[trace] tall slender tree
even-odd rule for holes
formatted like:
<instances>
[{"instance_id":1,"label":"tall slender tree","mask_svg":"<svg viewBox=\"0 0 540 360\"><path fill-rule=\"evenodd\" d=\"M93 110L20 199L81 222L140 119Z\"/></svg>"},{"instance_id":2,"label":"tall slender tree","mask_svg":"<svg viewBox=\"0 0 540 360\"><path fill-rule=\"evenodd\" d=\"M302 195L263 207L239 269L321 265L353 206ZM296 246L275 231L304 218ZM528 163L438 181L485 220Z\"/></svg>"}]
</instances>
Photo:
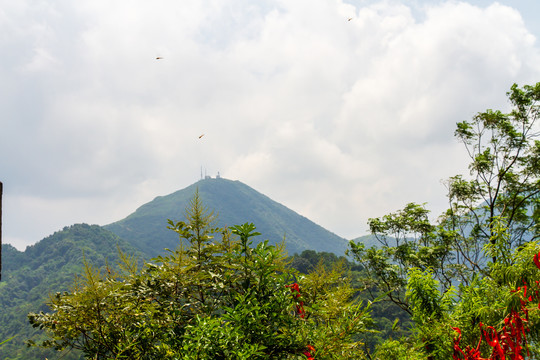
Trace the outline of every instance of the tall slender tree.
<instances>
[{"instance_id":1,"label":"tall slender tree","mask_svg":"<svg viewBox=\"0 0 540 360\"><path fill-rule=\"evenodd\" d=\"M494 246L497 240L494 220L498 217L505 219L510 235L509 241L512 248L540 237L538 222L540 211L540 82L534 86L526 86L519 88L515 83L507 94L513 109L507 114L500 111L489 110L477 114L470 122L464 121L457 124L455 135L464 145L471 160L469 167L471 177L467 179L460 175L450 178L448 182L448 195L450 207L444 218L444 226L455 233L457 254L473 270L482 270L482 245L489 241ZM496 258L491 259L496 262Z\"/></svg>"},{"instance_id":2,"label":"tall slender tree","mask_svg":"<svg viewBox=\"0 0 540 360\"><path fill-rule=\"evenodd\" d=\"M436 222L430 221L429 212L424 205L408 204L404 209L382 217L369 220L370 229L382 245L376 248L366 249L362 244L351 243L351 253L365 266L368 275L365 286L379 289L389 301L393 301L410 314L417 323L427 317L444 323L442 307L435 312L428 304L440 304L449 299L467 300L470 293L476 293L481 285L489 289L485 296L494 304L506 295L501 292L520 286L508 281L512 268L524 263L518 252L534 248L534 242L540 239L540 83L519 87L515 83L507 94L512 108L508 113L491 109L478 113L472 120L457 123L455 136L466 148L470 158L469 175L457 175L447 181L449 208ZM472 328L479 324L479 313L463 311L472 316L466 319ZM443 295L460 283L455 297ZM435 357L435 350L426 342L425 352ZM504 315L497 320L503 321Z\"/></svg>"}]
</instances>

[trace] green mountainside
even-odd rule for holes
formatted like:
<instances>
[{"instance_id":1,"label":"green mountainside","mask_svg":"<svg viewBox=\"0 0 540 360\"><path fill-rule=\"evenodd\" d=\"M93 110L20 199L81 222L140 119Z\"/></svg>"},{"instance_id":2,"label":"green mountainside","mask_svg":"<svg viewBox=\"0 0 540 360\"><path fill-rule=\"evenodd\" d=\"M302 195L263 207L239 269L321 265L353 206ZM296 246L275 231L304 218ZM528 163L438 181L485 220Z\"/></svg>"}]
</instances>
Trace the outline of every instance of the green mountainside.
<instances>
[{"instance_id":1,"label":"green mountainside","mask_svg":"<svg viewBox=\"0 0 540 360\"><path fill-rule=\"evenodd\" d=\"M32 312L47 311L46 301L49 295L58 292L66 291L77 275L83 272L84 260L96 267L104 267L108 263L112 265L118 261L118 248L128 254L138 254L137 250L119 237L97 225L77 224L57 232L33 245L28 247L22 252L7 244L2 245L2 253L4 261L3 275L0 284L0 340L5 340L15 336L13 339L0 346L0 356L1 360L16 359L54 359L59 358L59 354L55 352L26 347L25 341L29 339L38 340L40 335L28 324L27 313ZM71 359L80 357L73 354L69 354L62 359Z\"/></svg>"},{"instance_id":2,"label":"green mountainside","mask_svg":"<svg viewBox=\"0 0 540 360\"><path fill-rule=\"evenodd\" d=\"M83 272L84 260L95 267L104 268L109 263L112 267L117 263L120 249L125 253L147 260L164 252L164 248L175 249L179 242L177 234L167 228L167 218L176 221L184 220L184 210L197 189L204 205L218 214L219 226L229 226L252 222L262 235L254 238L255 243L268 239L273 243L281 242L284 237L289 254L300 253L305 250L331 253L342 256L349 242L240 182L223 179L205 179L172 194L159 197L141 207L124 219L106 226L79 224L69 226L20 251L8 244L2 244L3 270L0 285L0 343L14 336L14 338L0 346L0 360L25 359L56 359L60 356L65 360L78 359L80 354L72 353L60 355L51 351L25 347L28 339L38 341L42 335L30 326L27 319L28 312L48 311L46 304L49 295L67 290L77 276Z\"/></svg>"},{"instance_id":3,"label":"green mountainside","mask_svg":"<svg viewBox=\"0 0 540 360\"><path fill-rule=\"evenodd\" d=\"M186 188L166 196L159 196L152 201L140 207L132 214L120 221L104 226L108 230L125 239L145 253L154 256L161 254L164 248L174 249L178 243L178 236L172 231L167 229L167 220L181 221L185 219L184 210L197 189L205 206L209 209L214 210L218 217L218 226L229 226L252 222L263 235L255 239L255 242L268 239L270 243L274 244L284 240L289 254L299 253L307 249L319 251L332 252L338 255L343 255L348 245L348 241L325 229L302 216L242 183L221 178L215 179L211 178L202 180Z\"/></svg>"},{"instance_id":4,"label":"green mountainside","mask_svg":"<svg viewBox=\"0 0 540 360\"><path fill-rule=\"evenodd\" d=\"M351 240L355 243L363 243L366 249L373 247L377 247L377 248L381 246L381 244L374 235L370 234L369 235L365 235L355 238Z\"/></svg>"}]
</instances>

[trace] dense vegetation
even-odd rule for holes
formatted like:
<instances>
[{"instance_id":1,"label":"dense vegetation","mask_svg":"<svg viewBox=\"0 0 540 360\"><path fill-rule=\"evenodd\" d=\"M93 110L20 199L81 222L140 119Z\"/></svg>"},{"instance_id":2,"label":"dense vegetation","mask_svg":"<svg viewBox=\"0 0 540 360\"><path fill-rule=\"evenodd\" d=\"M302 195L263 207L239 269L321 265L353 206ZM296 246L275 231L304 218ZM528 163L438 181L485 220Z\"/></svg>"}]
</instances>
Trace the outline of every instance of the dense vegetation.
<instances>
[{"instance_id":1,"label":"dense vegetation","mask_svg":"<svg viewBox=\"0 0 540 360\"><path fill-rule=\"evenodd\" d=\"M65 358L209 359L453 359L483 360L540 358L540 185L540 129L538 125L540 85L511 88L508 94L513 109L509 114L491 110L477 114L471 121L458 123L455 134L470 154L470 176L458 175L447 180L449 210L433 222L425 205L407 204L403 209L368 222L378 246L368 247L362 242L351 242L349 253L352 259L326 252L306 250L287 259L280 244L254 240L259 234L251 223L229 227L215 225L213 214L203 206L198 191L188 207L183 221L169 223L179 240L177 248L149 261L138 260L131 250L113 251L111 244L122 242L108 232L100 234L108 241L94 239L100 248L108 246L115 261L106 263L83 238L91 238L104 229L81 225L53 236L62 237L56 255L30 249L36 261L35 265L14 249L4 246L7 270L25 261L25 276L15 272L0 288L1 302L21 307L16 312L2 313L2 341L15 333L13 315L32 309L29 322L43 331L26 333L35 355L43 349L77 349ZM7 359L23 358L19 337L0 345L9 351ZM43 305L42 295L52 287L59 290ZM64 278L74 273L84 274L74 282ZM57 270L52 276L45 281L39 277ZM87 247L84 260L79 248Z\"/></svg>"},{"instance_id":2,"label":"dense vegetation","mask_svg":"<svg viewBox=\"0 0 540 360\"><path fill-rule=\"evenodd\" d=\"M419 204L408 204L403 210L369 221L371 231L380 241L381 247L366 249L363 244L352 244L351 252L366 270L365 286L375 285L385 293L387 298L411 316L414 322L414 336L397 341L390 340L381 346L379 352L383 358L462 359L466 355L455 341L473 348L466 359L497 358L527 356L540 356L537 347L539 343L538 285L540 274L533 260L540 249L537 241L540 236L540 135L538 122L540 94L540 82L534 86L513 86L507 94L514 109L508 114L491 110L477 114L470 123L466 121L457 124L456 136L465 146L470 156L470 178L460 175L450 178L447 183L450 209L433 224L429 219L429 211ZM506 334L511 323L527 324L513 327L513 335ZM491 347L495 342L508 344L506 349ZM528 349L524 347L523 339L528 338ZM486 326L491 326L490 335L485 333Z\"/></svg>"},{"instance_id":3,"label":"dense vegetation","mask_svg":"<svg viewBox=\"0 0 540 360\"><path fill-rule=\"evenodd\" d=\"M47 339L40 330L32 328L27 319L27 312L51 311L44 303L49 301L48 293L67 291L73 283L74 276L84 274L84 258L95 270L106 271L116 267L121 260L118 256L117 244L125 254L137 254L134 250L111 233L95 225L80 224L65 228L22 252L18 251L9 245L4 244L5 270L9 276L0 284L3 285L0 312L2 317L1 338L8 339L15 335L17 336L0 347L3 359L25 359L46 358L79 359L82 355L81 351L73 350L56 353L56 350L25 346L28 338L37 343ZM351 280L351 286L356 289L362 268L343 257L331 253L306 250L301 253L288 257L285 261L286 266L292 268L291 272L297 278L312 273L322 266L325 273L343 274ZM381 303L374 303L372 307L375 329L380 329L382 333L367 333L356 340L368 341L372 349L378 338L383 338L392 332L392 325L395 318L404 314L397 314L396 309L390 312ZM19 291L20 287L12 284L28 284L31 278L35 278L36 274L28 268L38 269L39 279L24 291ZM365 294L356 290L350 299L367 306ZM141 260L145 255L139 255Z\"/></svg>"},{"instance_id":4,"label":"dense vegetation","mask_svg":"<svg viewBox=\"0 0 540 360\"><path fill-rule=\"evenodd\" d=\"M361 344L354 336L366 332L371 321L366 307L354 299L354 290L341 271L320 266L308 275L298 277L291 268L285 266L285 257L279 247L269 245L266 240L252 247L252 237L260 235L252 224L237 225L229 228L213 228L214 217L202 204L197 192L186 212L187 222L170 223L170 227L189 245L179 247L168 255L159 257L139 268L136 261L124 256L118 273L110 269L103 273L87 264L84 277L68 292L58 293L50 299L51 311L29 314L30 323L45 330L51 338L40 345L57 349L73 348L81 350L88 358L116 359L300 359L314 355L325 358L350 358L362 353Z\"/></svg>"},{"instance_id":5,"label":"dense vegetation","mask_svg":"<svg viewBox=\"0 0 540 360\"><path fill-rule=\"evenodd\" d=\"M316 271L320 271L321 267L328 269L340 268L346 273L351 282L351 285L356 291L354 296L356 300L365 304L370 304L371 312L373 323L370 332L366 333L359 337L363 344L366 354L372 353L377 345L386 339L391 338L399 338L411 334L411 322L410 315L402 310L394 303L380 299L374 302L371 301L376 299L382 294L377 286L365 287L365 281L366 275L363 266L357 263L350 261L350 258L343 256L338 256L333 253L322 252L318 252L311 250L306 250L299 254L295 254L288 259L291 267L303 274L309 274Z\"/></svg>"},{"instance_id":6,"label":"dense vegetation","mask_svg":"<svg viewBox=\"0 0 540 360\"><path fill-rule=\"evenodd\" d=\"M4 265L2 282L0 284L0 339L4 340L16 336L1 346L0 351L2 360L15 359L41 359L45 358L54 359L54 351L26 347L26 340L31 339L36 341L45 339L43 334L32 328L28 322L27 315L31 311L49 310L45 303L48 293L66 291L77 276L82 274L84 261L91 263L98 267L105 267L107 263L115 263L119 260L118 255L119 248L128 253L137 254L135 249L112 233L96 225L77 224L64 229L27 248L26 252L20 252L11 246L4 244L3 249Z\"/></svg>"}]
</instances>

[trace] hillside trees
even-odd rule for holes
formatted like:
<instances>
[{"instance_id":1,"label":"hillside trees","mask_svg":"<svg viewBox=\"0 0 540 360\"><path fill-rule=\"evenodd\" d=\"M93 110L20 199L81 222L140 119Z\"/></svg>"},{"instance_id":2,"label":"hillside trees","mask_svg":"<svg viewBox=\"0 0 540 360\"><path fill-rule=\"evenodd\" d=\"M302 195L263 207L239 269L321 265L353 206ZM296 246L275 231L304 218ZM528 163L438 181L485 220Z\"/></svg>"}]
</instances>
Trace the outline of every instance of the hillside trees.
<instances>
[{"instance_id":1,"label":"hillside trees","mask_svg":"<svg viewBox=\"0 0 540 360\"><path fill-rule=\"evenodd\" d=\"M340 271L324 269L301 278L286 266L285 258L279 246L271 246L265 241L252 247L252 238L258 234L253 224L236 225L230 228L214 228L214 215L203 206L197 191L186 212L187 222L169 222L169 228L176 232L181 240L178 248L139 267L137 259L124 255L117 271L110 267L101 271L86 263L84 275L77 280L70 291L53 295L49 304L51 312L29 313L29 320L34 326L44 330L50 338L38 345L59 349L73 348L82 350L87 358L116 359L302 359L314 356L318 359L332 359L361 358L360 344L353 336L367 331L370 322L369 309L353 301L354 292Z\"/></svg>"},{"instance_id":2,"label":"hillside trees","mask_svg":"<svg viewBox=\"0 0 540 360\"><path fill-rule=\"evenodd\" d=\"M16 359L53 359L59 357L66 360L80 358L74 354L56 354L52 349L30 348L26 347L25 342L29 338L38 342L44 339L43 332L33 328L28 322L27 314L32 311L36 312L48 310L44 302L51 291L57 291L61 292L67 290L75 277L83 271L83 258L96 267L105 267L108 262L114 264L119 260L117 249L135 254L137 250L113 234L96 225L76 224L71 226L67 226L33 245L27 247L26 251L22 252L7 244L3 244L4 264L4 277L0 283L0 339L14 338L10 341L0 346L0 356L1 360Z\"/></svg>"},{"instance_id":3,"label":"hillside trees","mask_svg":"<svg viewBox=\"0 0 540 360\"><path fill-rule=\"evenodd\" d=\"M466 301L466 295L490 284L495 304L503 304L508 289L520 286L514 282L524 281L521 276L507 277L510 269L532 259L519 257L519 252L535 243L540 235L539 221L540 213L540 133L539 118L540 83L533 86L526 85L521 88L514 84L507 94L513 109L508 113L491 110L479 113L472 120L458 123L455 136L467 149L470 159L470 176L458 175L447 180L449 208L435 223L430 221L429 212L423 205L409 204L402 210L382 217L369 220L370 229L382 245L378 247L366 249L360 244L351 243L351 253L365 268L368 274L365 281L367 289L378 288L391 301L398 305L415 319L417 332L421 327L420 318L428 317L440 324L447 324L443 332L449 337L447 315L452 313L450 299ZM430 348L425 331L422 350L430 358L437 358L437 350ZM468 320L474 329L482 317L473 311L476 305L471 305ZM425 301L417 302L419 292L426 295ZM429 310L431 303L446 307ZM502 311L497 321L502 321L504 317ZM455 296L446 295L455 291Z\"/></svg>"}]
</instances>

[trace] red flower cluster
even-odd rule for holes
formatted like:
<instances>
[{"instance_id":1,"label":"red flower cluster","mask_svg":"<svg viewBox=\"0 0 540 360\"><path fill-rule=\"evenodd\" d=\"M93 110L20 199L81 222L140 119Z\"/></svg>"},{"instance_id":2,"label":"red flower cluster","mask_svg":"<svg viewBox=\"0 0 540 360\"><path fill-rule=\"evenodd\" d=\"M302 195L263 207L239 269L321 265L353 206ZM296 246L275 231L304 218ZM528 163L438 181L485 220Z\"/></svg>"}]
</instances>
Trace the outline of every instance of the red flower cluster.
<instances>
[{"instance_id":1,"label":"red flower cluster","mask_svg":"<svg viewBox=\"0 0 540 360\"><path fill-rule=\"evenodd\" d=\"M504 326L499 332L493 326L485 326L480 322L481 336L477 346L474 350L468 346L464 349L460 348L459 343L461 339L461 330L458 328L452 328L460 335L454 339L454 349L453 360L524 360L523 350L527 350L526 341L526 333L531 330L527 327L529 319L529 309L527 305L534 300L532 295L527 296L528 284L523 280L524 285L512 291L514 293L523 291L520 301L520 305L519 312L513 309L504 320ZM481 357L480 348L483 336L486 340L487 344L493 349L490 357L486 359ZM540 252L534 256L533 260L536 266L540 269ZM536 281L535 299L539 298L540 281ZM537 307L540 309L540 302Z\"/></svg>"},{"instance_id":2,"label":"red flower cluster","mask_svg":"<svg viewBox=\"0 0 540 360\"><path fill-rule=\"evenodd\" d=\"M311 352L315 352L315 350L313 346L309 345L308 344L307 349L303 354L307 357L307 360L314 360L313 356L312 356Z\"/></svg>"},{"instance_id":3,"label":"red flower cluster","mask_svg":"<svg viewBox=\"0 0 540 360\"><path fill-rule=\"evenodd\" d=\"M475 349L468 346L464 349L460 349L459 343L461 339L461 331L458 327L453 327L454 330L458 332L459 335L457 339L454 339L454 350L453 359L456 360L462 359L467 360L489 360L480 357L480 352L479 350L481 342L481 338ZM459 357L459 353L464 356L461 358Z\"/></svg>"},{"instance_id":4,"label":"red flower cluster","mask_svg":"<svg viewBox=\"0 0 540 360\"><path fill-rule=\"evenodd\" d=\"M301 294L300 295L299 285L296 283L292 283L294 284L288 285L285 286L290 288L292 292L296 292L295 297L298 301L296 307L297 314L302 318L306 317L305 316L305 311L303 305L303 301L300 300Z\"/></svg>"},{"instance_id":5,"label":"red flower cluster","mask_svg":"<svg viewBox=\"0 0 540 360\"><path fill-rule=\"evenodd\" d=\"M293 293L295 293L295 297L297 301L296 310L296 312L301 319L305 318L305 311L303 305L304 304L302 300L300 300L301 296L301 295L298 283L294 283L290 285L286 285L286 287L290 288ZM307 358L307 360L314 360L314 358L311 352L315 353L315 348L311 345L307 345L307 349L303 353Z\"/></svg>"}]
</instances>

